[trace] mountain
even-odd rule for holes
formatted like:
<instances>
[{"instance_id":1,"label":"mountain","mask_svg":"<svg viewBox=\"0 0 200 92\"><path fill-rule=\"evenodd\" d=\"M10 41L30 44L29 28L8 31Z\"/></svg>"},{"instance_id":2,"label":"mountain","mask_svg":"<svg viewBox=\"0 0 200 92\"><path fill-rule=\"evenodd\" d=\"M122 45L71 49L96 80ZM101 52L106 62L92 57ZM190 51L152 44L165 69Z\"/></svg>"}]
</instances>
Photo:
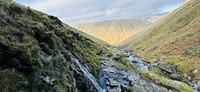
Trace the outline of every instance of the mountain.
<instances>
[{"instance_id":1,"label":"mountain","mask_svg":"<svg viewBox=\"0 0 200 92\"><path fill-rule=\"evenodd\" d=\"M98 38L102 40L111 44L115 45L126 39L135 34L139 32L143 29L151 25L151 23L140 19L116 19L112 20L109 20L97 22L93 22L83 23L75 25L75 29L76 28L88 34Z\"/></svg>"},{"instance_id":2,"label":"mountain","mask_svg":"<svg viewBox=\"0 0 200 92\"><path fill-rule=\"evenodd\" d=\"M156 92L195 92L196 88L199 92L198 86L193 87L194 83L188 83L188 84L162 76L154 72L150 69L150 65L134 55L133 53L122 48L111 46L107 43L94 37L84 33L61 22L57 17L40 12L16 3L11 0L1 0L0 3L0 70L0 92L141 92L147 92L151 91Z\"/></svg>"},{"instance_id":3,"label":"mountain","mask_svg":"<svg viewBox=\"0 0 200 92\"><path fill-rule=\"evenodd\" d=\"M159 13L147 15L134 17L135 18L136 18L148 21L149 22L154 23L161 19L162 18L170 12L165 12L163 13Z\"/></svg>"},{"instance_id":4,"label":"mountain","mask_svg":"<svg viewBox=\"0 0 200 92\"><path fill-rule=\"evenodd\" d=\"M128 43L124 46L127 48L134 51L136 53L144 59L152 63L155 61L167 62L168 63L177 65L178 71L185 75L183 76L188 76L189 79L193 78L194 80L199 79L200 73L200 10L200 1L198 0L187 0L185 3L178 8L172 12L171 12L166 16L146 30L144 30L136 35L129 38Z\"/></svg>"},{"instance_id":5,"label":"mountain","mask_svg":"<svg viewBox=\"0 0 200 92\"><path fill-rule=\"evenodd\" d=\"M98 72L100 69L100 57L104 57L110 53L106 47L110 46L106 43L91 36L87 37L87 35L61 22L57 17L46 14L32 9L16 3L11 0L0 0L0 92L20 92L18 91L26 92L55 91L56 92L77 92L96 91L93 85L81 70L80 65L77 65L74 61L78 62L79 61L90 72L96 77L98 76ZM98 41L99 43L94 42Z\"/></svg>"}]
</instances>

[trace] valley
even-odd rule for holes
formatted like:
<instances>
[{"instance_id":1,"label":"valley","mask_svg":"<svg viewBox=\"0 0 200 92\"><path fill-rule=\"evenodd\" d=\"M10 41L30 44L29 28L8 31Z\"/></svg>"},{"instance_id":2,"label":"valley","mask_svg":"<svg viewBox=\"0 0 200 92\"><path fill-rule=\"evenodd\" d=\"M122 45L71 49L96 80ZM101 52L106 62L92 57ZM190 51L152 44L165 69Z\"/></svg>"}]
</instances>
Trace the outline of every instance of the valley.
<instances>
[{"instance_id":1,"label":"valley","mask_svg":"<svg viewBox=\"0 0 200 92\"><path fill-rule=\"evenodd\" d=\"M97 22L91 22L79 24L74 28L63 22L57 17L33 9L28 6L21 5L11 0L0 0L0 92L200 92L200 66L199 62L200 56L200 15L200 1L196 0L189 0L175 10L169 13L158 21L154 20L151 21L157 21L153 24L145 20L132 18L128 19L116 19Z\"/></svg>"},{"instance_id":2,"label":"valley","mask_svg":"<svg viewBox=\"0 0 200 92\"><path fill-rule=\"evenodd\" d=\"M177 65L177 67L178 71L182 73L186 77L193 77L192 79L188 78L191 80L195 80L195 81L199 80L199 71L195 73L191 73L195 70L199 70L199 64L198 62L200 57L199 56L199 45L200 41L199 37L200 37L199 33L200 33L199 10L200 8L199 1L195 0L189 0L181 6L153 25L148 29L144 30L140 33L139 34L128 39L125 43L128 42L125 47L133 51L142 58L152 63L156 60L159 61Z\"/></svg>"}]
</instances>

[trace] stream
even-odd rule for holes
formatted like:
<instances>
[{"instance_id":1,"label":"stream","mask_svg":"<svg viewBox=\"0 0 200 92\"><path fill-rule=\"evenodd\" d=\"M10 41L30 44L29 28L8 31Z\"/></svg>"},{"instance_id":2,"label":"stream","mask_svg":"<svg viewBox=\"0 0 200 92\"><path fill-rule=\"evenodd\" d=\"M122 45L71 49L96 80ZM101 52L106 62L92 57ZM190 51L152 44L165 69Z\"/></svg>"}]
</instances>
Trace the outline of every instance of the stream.
<instances>
[{"instance_id":1,"label":"stream","mask_svg":"<svg viewBox=\"0 0 200 92\"><path fill-rule=\"evenodd\" d=\"M106 58L102 57L100 61L101 65L101 68L99 72L98 79L98 80L82 65L81 64L75 56L70 53L70 56L73 61L77 64L80 69L84 74L91 82L95 87L98 92L133 92L131 91L138 92L174 92L174 90L168 89L156 84L155 82L148 80L144 79L139 73L123 69L119 67L116 64L113 60L113 58L115 55L112 57ZM133 53L129 51L121 50L122 51L122 55L135 66L138 68L146 70L149 70L150 65L134 55Z\"/></svg>"},{"instance_id":2,"label":"stream","mask_svg":"<svg viewBox=\"0 0 200 92\"><path fill-rule=\"evenodd\" d=\"M142 69L149 70L149 66L151 66L149 64L143 61L139 58L134 55L131 51L124 51L123 55L125 56L127 60L128 60L138 68Z\"/></svg>"},{"instance_id":3,"label":"stream","mask_svg":"<svg viewBox=\"0 0 200 92\"><path fill-rule=\"evenodd\" d=\"M130 88L131 87L132 87L132 91L141 92L168 92L168 90L158 85L151 81L143 79L138 73L126 70L119 68L112 59L114 58L110 57L112 58L107 58L101 59L101 69L99 73L98 80L99 78L99 84L97 81L95 77L90 73L88 71L78 60L75 56L70 53L70 55L71 59L75 62L84 74L92 83L94 85L98 92L124 92L131 91ZM137 67L139 68L148 70L149 66L150 65L144 62L140 59L136 57L130 52L125 52L124 50L124 56Z\"/></svg>"},{"instance_id":4,"label":"stream","mask_svg":"<svg viewBox=\"0 0 200 92\"><path fill-rule=\"evenodd\" d=\"M112 57L110 58L105 58L101 60L101 69L99 73L99 83L101 87L107 90L107 92L128 92L132 91L139 92L168 92L171 90L167 90L167 89L160 86L151 81L145 79L141 77L139 73L119 68L112 59ZM127 52L123 51L123 54L126 58L128 60L138 68L144 69L148 70L150 65L144 62L140 59L134 56L131 52Z\"/></svg>"}]
</instances>

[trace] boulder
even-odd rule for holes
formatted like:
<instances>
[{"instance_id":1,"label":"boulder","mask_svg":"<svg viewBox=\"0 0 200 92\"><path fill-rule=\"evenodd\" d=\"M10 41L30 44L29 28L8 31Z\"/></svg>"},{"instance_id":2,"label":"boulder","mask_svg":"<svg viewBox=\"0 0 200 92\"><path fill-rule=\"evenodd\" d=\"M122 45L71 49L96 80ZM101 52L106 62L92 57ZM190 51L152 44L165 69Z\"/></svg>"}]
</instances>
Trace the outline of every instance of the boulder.
<instances>
[{"instance_id":1,"label":"boulder","mask_svg":"<svg viewBox=\"0 0 200 92\"><path fill-rule=\"evenodd\" d=\"M157 67L158 65L158 63L155 63L150 65L153 67Z\"/></svg>"},{"instance_id":2,"label":"boulder","mask_svg":"<svg viewBox=\"0 0 200 92\"><path fill-rule=\"evenodd\" d=\"M187 76L187 79L190 80L192 79L191 76Z\"/></svg>"},{"instance_id":3,"label":"boulder","mask_svg":"<svg viewBox=\"0 0 200 92\"><path fill-rule=\"evenodd\" d=\"M158 63L160 61L158 59L154 59L154 63Z\"/></svg>"},{"instance_id":4,"label":"boulder","mask_svg":"<svg viewBox=\"0 0 200 92\"><path fill-rule=\"evenodd\" d=\"M52 85L53 85L53 83L55 80L56 79L52 76L41 76L42 80L46 82L47 84Z\"/></svg>"},{"instance_id":5,"label":"boulder","mask_svg":"<svg viewBox=\"0 0 200 92\"><path fill-rule=\"evenodd\" d=\"M199 85L200 87L200 79L198 82L197 80L197 85Z\"/></svg>"},{"instance_id":6,"label":"boulder","mask_svg":"<svg viewBox=\"0 0 200 92\"><path fill-rule=\"evenodd\" d=\"M109 82L110 86L119 86L121 84L117 81L112 79L109 80L110 84Z\"/></svg>"},{"instance_id":7,"label":"boulder","mask_svg":"<svg viewBox=\"0 0 200 92\"><path fill-rule=\"evenodd\" d=\"M195 69L191 72L194 74L198 73L198 69Z\"/></svg>"},{"instance_id":8,"label":"boulder","mask_svg":"<svg viewBox=\"0 0 200 92\"><path fill-rule=\"evenodd\" d=\"M181 81L182 79L182 78L179 74L176 73L170 74L169 78L170 77L172 79Z\"/></svg>"},{"instance_id":9,"label":"boulder","mask_svg":"<svg viewBox=\"0 0 200 92\"><path fill-rule=\"evenodd\" d=\"M176 72L177 70L177 69L176 65L164 63L159 63L158 66L160 69L166 72L171 74Z\"/></svg>"}]
</instances>

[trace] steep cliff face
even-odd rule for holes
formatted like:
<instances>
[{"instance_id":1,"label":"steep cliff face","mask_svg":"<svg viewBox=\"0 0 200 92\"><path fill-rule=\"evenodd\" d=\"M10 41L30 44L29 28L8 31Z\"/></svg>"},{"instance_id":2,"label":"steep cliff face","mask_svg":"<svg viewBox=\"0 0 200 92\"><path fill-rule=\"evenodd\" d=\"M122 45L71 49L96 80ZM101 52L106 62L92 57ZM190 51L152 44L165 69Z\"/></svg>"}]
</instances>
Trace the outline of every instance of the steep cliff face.
<instances>
[{"instance_id":1,"label":"steep cliff face","mask_svg":"<svg viewBox=\"0 0 200 92\"><path fill-rule=\"evenodd\" d=\"M75 25L75 29L76 28L84 32L100 39L111 44L115 45L128 38L133 35L134 35L150 25L151 25L151 23L143 20L137 19L118 19L114 20L110 20L97 22L92 22L79 24Z\"/></svg>"},{"instance_id":2,"label":"steep cliff face","mask_svg":"<svg viewBox=\"0 0 200 92\"><path fill-rule=\"evenodd\" d=\"M58 18L53 16L49 15L43 13L15 3L10 0L0 0L0 92L17 92L21 91L34 92L44 91L71 92L77 92L95 91L93 86L83 74L78 67L73 61L70 57L69 51L94 75L97 77L100 66L99 57L104 55L105 56L107 52L103 45L95 43L94 41L89 39L74 31L75 29L63 24Z\"/></svg>"},{"instance_id":3,"label":"steep cliff face","mask_svg":"<svg viewBox=\"0 0 200 92\"><path fill-rule=\"evenodd\" d=\"M148 29L143 31L136 35L130 38L132 40L127 44L127 48L128 48L135 51L135 52L146 60L148 60L152 63L156 58L160 61L176 64L178 66L178 70L183 73L184 73L186 77L188 75L191 77L199 79L200 73L200 62L199 64L200 58L200 48L199 50L200 42L200 1L198 0L187 0L185 3L175 10L153 25Z\"/></svg>"}]
</instances>

